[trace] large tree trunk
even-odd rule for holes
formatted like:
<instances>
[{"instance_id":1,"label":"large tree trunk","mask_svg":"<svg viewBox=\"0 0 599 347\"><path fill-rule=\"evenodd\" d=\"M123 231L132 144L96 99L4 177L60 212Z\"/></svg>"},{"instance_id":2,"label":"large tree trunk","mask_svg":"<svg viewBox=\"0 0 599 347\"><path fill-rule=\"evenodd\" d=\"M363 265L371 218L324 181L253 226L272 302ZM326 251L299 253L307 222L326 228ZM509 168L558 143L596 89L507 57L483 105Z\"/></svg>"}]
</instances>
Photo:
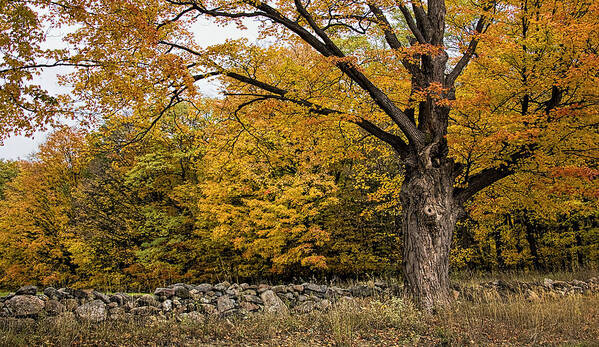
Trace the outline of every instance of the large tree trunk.
<instances>
[{"instance_id":1,"label":"large tree trunk","mask_svg":"<svg viewBox=\"0 0 599 347\"><path fill-rule=\"evenodd\" d=\"M401 198L403 213L403 270L408 291L425 310L430 310L437 306L447 305L451 300L448 274L449 268L449 256L453 231L461 208L454 202L453 195L454 176L452 162L448 161L440 166L408 170L402 187Z\"/></svg>"}]
</instances>

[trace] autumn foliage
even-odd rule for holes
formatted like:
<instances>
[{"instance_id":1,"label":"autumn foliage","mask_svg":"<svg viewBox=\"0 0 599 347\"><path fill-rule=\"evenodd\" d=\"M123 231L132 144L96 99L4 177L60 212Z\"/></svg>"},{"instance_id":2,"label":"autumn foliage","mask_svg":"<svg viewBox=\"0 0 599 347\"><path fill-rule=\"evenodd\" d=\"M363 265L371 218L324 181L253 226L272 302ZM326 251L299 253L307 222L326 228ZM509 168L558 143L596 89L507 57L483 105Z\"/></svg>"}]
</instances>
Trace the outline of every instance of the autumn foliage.
<instances>
[{"instance_id":1,"label":"autumn foliage","mask_svg":"<svg viewBox=\"0 0 599 347\"><path fill-rule=\"evenodd\" d=\"M74 284L86 287L125 288L147 288L176 281L201 281L311 278L356 277L397 274L402 257L397 251L400 207L396 195L402 176L393 174L394 156L386 147L377 146L350 127L336 134L333 142L322 143L320 134L306 131L301 143L312 143L307 151L297 140L283 135L286 116L273 114L262 128L255 123L251 134L237 121L209 119L183 108L169 114L140 141L119 148L147 126L126 118L107 122L98 130L87 134L68 128L55 132L35 156L27 161L3 162L4 184L0 223L1 284L10 287L32 282L48 285ZM459 224L452 252L453 269L568 269L597 264L599 260L599 234L597 200L597 173L589 169L569 168L551 169L543 179L524 171L479 195L469 208L470 216ZM255 133L268 134L279 121L282 127L257 143Z\"/></svg>"},{"instance_id":2,"label":"autumn foliage","mask_svg":"<svg viewBox=\"0 0 599 347\"><path fill-rule=\"evenodd\" d=\"M460 214L451 249L451 269L567 269L599 263L599 1L445 1L444 36L427 38L398 11L406 9L405 2L317 1L304 7L301 2L275 1L272 8L262 2L101 0L16 2L2 1L0 48L0 133L30 132L64 117L82 120L82 126L58 128L32 158L0 165L0 286L15 286L26 282L119 288L146 288L173 281L196 281L352 277L400 273L402 258L402 184L414 175L422 157L428 168L448 167L450 198L457 201L451 213ZM252 17L266 14L260 26L261 41L235 40L203 48L194 41L194 13L243 27L242 14ZM69 96L51 96L34 82L40 67L71 66L74 70L60 80L74 89ZM76 27L66 38L70 50L44 49L42 23ZM438 72L446 83L417 83L428 63L446 54L451 70ZM406 17L425 22L422 2L413 1ZM216 98L204 95L198 83L215 82L223 94ZM285 23L285 17L298 19L287 26L270 23ZM388 22L383 12L396 13ZM39 64L40 56L51 62Z\"/></svg>"}]
</instances>

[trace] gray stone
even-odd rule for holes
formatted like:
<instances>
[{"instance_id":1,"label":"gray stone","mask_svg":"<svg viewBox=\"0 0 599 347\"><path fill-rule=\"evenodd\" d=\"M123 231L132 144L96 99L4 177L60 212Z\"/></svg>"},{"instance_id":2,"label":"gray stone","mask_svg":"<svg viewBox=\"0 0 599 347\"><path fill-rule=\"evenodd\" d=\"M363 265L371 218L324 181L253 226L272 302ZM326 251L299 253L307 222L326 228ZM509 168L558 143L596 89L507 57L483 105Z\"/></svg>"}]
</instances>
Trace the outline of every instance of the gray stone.
<instances>
[{"instance_id":1,"label":"gray stone","mask_svg":"<svg viewBox=\"0 0 599 347\"><path fill-rule=\"evenodd\" d=\"M15 293L15 295L36 295L37 293L37 288L36 286L26 285L28 286L23 286L18 289Z\"/></svg>"},{"instance_id":2,"label":"gray stone","mask_svg":"<svg viewBox=\"0 0 599 347\"><path fill-rule=\"evenodd\" d=\"M129 302L133 299L130 296L124 293L116 293L112 295L109 297L110 302L114 302L121 306L125 305L125 303Z\"/></svg>"},{"instance_id":3,"label":"gray stone","mask_svg":"<svg viewBox=\"0 0 599 347\"><path fill-rule=\"evenodd\" d=\"M173 288L158 288L154 291L154 295L160 297L166 298L170 298L174 296L175 294L175 289Z\"/></svg>"},{"instance_id":4,"label":"gray stone","mask_svg":"<svg viewBox=\"0 0 599 347\"><path fill-rule=\"evenodd\" d=\"M105 303L100 300L94 300L78 307L75 311L77 318L87 321L92 322L100 322L106 320L107 316L107 312Z\"/></svg>"},{"instance_id":5,"label":"gray stone","mask_svg":"<svg viewBox=\"0 0 599 347\"><path fill-rule=\"evenodd\" d=\"M61 292L67 295L68 298L87 299L88 297L88 293L84 291L79 289L67 288L62 288L58 291Z\"/></svg>"},{"instance_id":6,"label":"gray stone","mask_svg":"<svg viewBox=\"0 0 599 347\"><path fill-rule=\"evenodd\" d=\"M283 293L287 292L287 290L286 286L282 285L277 285L272 287L271 286L271 290L276 293Z\"/></svg>"},{"instance_id":7,"label":"gray stone","mask_svg":"<svg viewBox=\"0 0 599 347\"><path fill-rule=\"evenodd\" d=\"M208 304L202 304L200 305L204 313L210 315L214 315L218 314L218 310L214 305Z\"/></svg>"},{"instance_id":8,"label":"gray stone","mask_svg":"<svg viewBox=\"0 0 599 347\"><path fill-rule=\"evenodd\" d=\"M583 294L584 292L583 288L581 287L576 286L572 286L570 289L571 292L574 293L579 294Z\"/></svg>"},{"instance_id":9,"label":"gray stone","mask_svg":"<svg viewBox=\"0 0 599 347\"><path fill-rule=\"evenodd\" d=\"M161 305L164 312L170 312L172 310L173 306L173 304L171 300L168 299L161 303L163 304Z\"/></svg>"},{"instance_id":10,"label":"gray stone","mask_svg":"<svg viewBox=\"0 0 599 347\"><path fill-rule=\"evenodd\" d=\"M39 298L44 301L44 302L49 300L50 298L47 296L43 294L37 294L39 295L35 295Z\"/></svg>"},{"instance_id":11,"label":"gray stone","mask_svg":"<svg viewBox=\"0 0 599 347\"><path fill-rule=\"evenodd\" d=\"M97 299L102 301L106 304L110 303L110 297L107 295L100 292L94 290L91 294L92 294L93 299Z\"/></svg>"},{"instance_id":12,"label":"gray stone","mask_svg":"<svg viewBox=\"0 0 599 347\"><path fill-rule=\"evenodd\" d=\"M68 288L61 288L57 290L59 294L60 296L61 294L61 300L62 298L67 299L72 299L73 297L67 289Z\"/></svg>"},{"instance_id":13,"label":"gray stone","mask_svg":"<svg viewBox=\"0 0 599 347\"><path fill-rule=\"evenodd\" d=\"M145 294L141 296L136 300L136 306L138 307L149 306L156 307L160 307L160 303L153 294Z\"/></svg>"},{"instance_id":14,"label":"gray stone","mask_svg":"<svg viewBox=\"0 0 599 347\"><path fill-rule=\"evenodd\" d=\"M16 295L12 294L8 294L8 295L0 297L0 303L2 303L10 299Z\"/></svg>"},{"instance_id":15,"label":"gray stone","mask_svg":"<svg viewBox=\"0 0 599 347\"><path fill-rule=\"evenodd\" d=\"M561 281L553 281L552 286L555 288L562 289L562 290L566 289L566 290L570 288L570 286L567 282Z\"/></svg>"},{"instance_id":16,"label":"gray stone","mask_svg":"<svg viewBox=\"0 0 599 347\"><path fill-rule=\"evenodd\" d=\"M305 290L317 293L326 293L327 287L324 285L319 285L311 283L306 283L308 284L303 284Z\"/></svg>"},{"instance_id":17,"label":"gray stone","mask_svg":"<svg viewBox=\"0 0 599 347\"><path fill-rule=\"evenodd\" d=\"M174 291L174 295L182 299L186 299L191 297L189 289L188 290L185 286L179 285L177 285L173 287Z\"/></svg>"},{"instance_id":18,"label":"gray stone","mask_svg":"<svg viewBox=\"0 0 599 347\"><path fill-rule=\"evenodd\" d=\"M227 296L222 296L218 298L217 303L217 308L219 313L222 313L232 309L235 308L235 304L232 299L231 299Z\"/></svg>"},{"instance_id":19,"label":"gray stone","mask_svg":"<svg viewBox=\"0 0 599 347\"><path fill-rule=\"evenodd\" d=\"M219 283L214 286L214 290L217 291L224 292L230 286L227 284L223 283Z\"/></svg>"},{"instance_id":20,"label":"gray stone","mask_svg":"<svg viewBox=\"0 0 599 347\"><path fill-rule=\"evenodd\" d=\"M9 310L4 303L0 303L0 317L10 317L11 314Z\"/></svg>"},{"instance_id":21,"label":"gray stone","mask_svg":"<svg viewBox=\"0 0 599 347\"><path fill-rule=\"evenodd\" d=\"M53 316L59 315L61 313L65 311L66 311L66 307L63 304L56 300L49 300L45 302L44 309L48 315Z\"/></svg>"},{"instance_id":22,"label":"gray stone","mask_svg":"<svg viewBox=\"0 0 599 347\"><path fill-rule=\"evenodd\" d=\"M194 288L200 292L201 292L205 293L213 290L213 286L210 284L204 283L199 285Z\"/></svg>"},{"instance_id":23,"label":"gray stone","mask_svg":"<svg viewBox=\"0 0 599 347\"><path fill-rule=\"evenodd\" d=\"M328 293L330 292L332 295L343 296L350 294L350 290L341 288L335 286L331 286L327 292Z\"/></svg>"},{"instance_id":24,"label":"gray stone","mask_svg":"<svg viewBox=\"0 0 599 347\"><path fill-rule=\"evenodd\" d=\"M63 293L60 292L56 289L52 287L48 287L44 289L43 293L51 299L58 300L63 299L64 297Z\"/></svg>"},{"instance_id":25,"label":"gray stone","mask_svg":"<svg viewBox=\"0 0 599 347\"><path fill-rule=\"evenodd\" d=\"M257 304L261 304L263 303L262 299L255 295L243 295L242 297L244 301L249 302L255 303Z\"/></svg>"},{"instance_id":26,"label":"gray stone","mask_svg":"<svg viewBox=\"0 0 599 347\"><path fill-rule=\"evenodd\" d=\"M243 301L245 302L241 302L240 307L245 310L249 312L254 312L259 310L260 308L261 307L255 304L256 303L249 302Z\"/></svg>"},{"instance_id":27,"label":"gray stone","mask_svg":"<svg viewBox=\"0 0 599 347\"><path fill-rule=\"evenodd\" d=\"M186 283L175 283L175 284L168 287L171 287L180 286L184 287L189 290L193 289L195 287L191 285Z\"/></svg>"},{"instance_id":28,"label":"gray stone","mask_svg":"<svg viewBox=\"0 0 599 347\"><path fill-rule=\"evenodd\" d=\"M554 281L548 278L544 278L543 283L544 286L548 288L552 288L553 286Z\"/></svg>"},{"instance_id":29,"label":"gray stone","mask_svg":"<svg viewBox=\"0 0 599 347\"><path fill-rule=\"evenodd\" d=\"M8 300L4 304L5 306L12 315L16 317L22 317L33 316L37 315L43 311L44 307L44 302L40 299L35 296L31 295L17 295Z\"/></svg>"},{"instance_id":30,"label":"gray stone","mask_svg":"<svg viewBox=\"0 0 599 347\"><path fill-rule=\"evenodd\" d=\"M284 302L271 290L265 290L260 296L264 304L264 310L267 312L279 314L284 314L288 313L288 309Z\"/></svg>"},{"instance_id":31,"label":"gray stone","mask_svg":"<svg viewBox=\"0 0 599 347\"><path fill-rule=\"evenodd\" d=\"M299 293L303 293L304 289L304 286L302 285L292 285L292 290Z\"/></svg>"},{"instance_id":32,"label":"gray stone","mask_svg":"<svg viewBox=\"0 0 599 347\"><path fill-rule=\"evenodd\" d=\"M570 283L574 286L580 287L584 289L588 289L589 287L589 286L586 282L578 280L574 280Z\"/></svg>"}]
</instances>

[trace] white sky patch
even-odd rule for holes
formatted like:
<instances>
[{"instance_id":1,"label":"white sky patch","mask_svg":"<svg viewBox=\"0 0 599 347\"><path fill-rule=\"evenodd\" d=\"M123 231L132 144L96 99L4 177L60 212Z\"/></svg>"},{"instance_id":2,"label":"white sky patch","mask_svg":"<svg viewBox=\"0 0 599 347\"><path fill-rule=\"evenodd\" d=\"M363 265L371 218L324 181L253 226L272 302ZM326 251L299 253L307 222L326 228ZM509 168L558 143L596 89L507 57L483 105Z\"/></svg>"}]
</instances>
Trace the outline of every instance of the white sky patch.
<instances>
[{"instance_id":1,"label":"white sky patch","mask_svg":"<svg viewBox=\"0 0 599 347\"><path fill-rule=\"evenodd\" d=\"M228 39L236 39L245 38L253 42L257 41L258 35L259 23L256 21L245 21L246 29L240 29L234 24L224 25L217 25L208 19L202 18L192 25L192 30L197 42L200 46L205 47L212 45L224 43ZM25 159L38 150L39 145L43 143L52 129L44 132L36 132L32 137L18 136L12 136L4 141L4 145L0 146L0 159L11 160ZM73 69L58 67L46 69L32 82L40 85L44 88L52 95L56 95L68 93L72 89L67 86L61 86L58 82L58 75L65 74L73 71ZM65 47L63 40L64 35L68 34L68 29L50 29L47 33L46 47L51 48L58 48ZM219 85L214 81L207 80L198 82L198 86L203 93L209 97L215 97L219 95Z\"/></svg>"}]
</instances>

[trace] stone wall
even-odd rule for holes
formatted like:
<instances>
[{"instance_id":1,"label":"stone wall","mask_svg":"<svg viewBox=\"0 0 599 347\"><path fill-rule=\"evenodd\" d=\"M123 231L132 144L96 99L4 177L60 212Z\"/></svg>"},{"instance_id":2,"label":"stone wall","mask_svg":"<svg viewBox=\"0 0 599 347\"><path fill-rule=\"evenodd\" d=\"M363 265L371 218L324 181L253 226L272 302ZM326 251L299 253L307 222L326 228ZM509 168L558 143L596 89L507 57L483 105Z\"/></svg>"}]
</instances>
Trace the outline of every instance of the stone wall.
<instances>
[{"instance_id":1,"label":"stone wall","mask_svg":"<svg viewBox=\"0 0 599 347\"><path fill-rule=\"evenodd\" d=\"M45 288L41 295L35 286L24 286L13 294L0 298L0 317L29 318L63 315L73 315L78 319L97 322L109 319L128 319L140 316L156 316L164 318L187 318L197 319L209 315L245 315L260 311L276 313L298 312L305 313L314 310L325 310L338 300L377 295L390 295L398 291L397 287L393 288L379 281L372 286L358 285L345 288L310 283L272 286L268 285L231 284L224 282L215 285L209 284L192 285L180 283L164 288L157 288L153 294L137 295L129 295L125 293L106 294L93 290L84 290L68 288Z\"/></svg>"},{"instance_id":2,"label":"stone wall","mask_svg":"<svg viewBox=\"0 0 599 347\"><path fill-rule=\"evenodd\" d=\"M232 284L225 282L214 285L208 284L191 285L180 283L164 288L157 288L153 294L131 295L124 293L105 294L94 290L84 290L68 288L57 289L50 287L44 289L42 295L35 286L24 286L13 294L0 298L0 317L21 318L36 318L58 316L64 316L92 322L149 317L201 320L208 316L246 315L256 312L269 312L278 314L291 313L306 313L315 310L325 310L339 300L350 300L357 297L385 297L401 295L401 287L378 282L368 285L356 285L345 288L309 283L271 286L267 285ZM482 292L495 293L500 296L510 293L521 293L531 300L535 300L548 293L552 295L573 295L599 291L599 279L595 277L585 281L574 280L569 282L546 279L541 282L517 282L493 281L465 287L454 287L454 295L457 300L467 300Z\"/></svg>"}]
</instances>

